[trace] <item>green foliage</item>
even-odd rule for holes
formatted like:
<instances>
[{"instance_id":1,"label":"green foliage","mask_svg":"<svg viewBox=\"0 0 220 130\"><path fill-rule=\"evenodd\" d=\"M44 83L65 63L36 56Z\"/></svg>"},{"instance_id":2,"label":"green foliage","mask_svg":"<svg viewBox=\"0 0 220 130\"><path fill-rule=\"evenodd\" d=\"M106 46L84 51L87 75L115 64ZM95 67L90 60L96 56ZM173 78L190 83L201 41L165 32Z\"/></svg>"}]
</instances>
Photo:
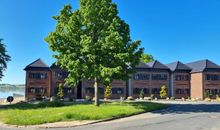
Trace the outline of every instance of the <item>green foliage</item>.
<instances>
[{"instance_id":1,"label":"green foliage","mask_svg":"<svg viewBox=\"0 0 220 130\"><path fill-rule=\"evenodd\" d=\"M63 90L63 86L64 85L60 84L59 85L57 96L61 99L63 99L64 95Z\"/></svg>"},{"instance_id":2,"label":"green foliage","mask_svg":"<svg viewBox=\"0 0 220 130\"><path fill-rule=\"evenodd\" d=\"M38 104L37 103L37 107L43 108L50 107L59 107L64 106L66 105L62 102L58 101L55 101L51 102L42 102Z\"/></svg>"},{"instance_id":3,"label":"green foliage","mask_svg":"<svg viewBox=\"0 0 220 130\"><path fill-rule=\"evenodd\" d=\"M3 79L1 78L5 75L3 75L3 70L4 72L7 68L7 62L11 60L11 58L7 53L6 48L3 42L2 43L3 39L0 39L0 67L1 65L0 70L0 79Z\"/></svg>"},{"instance_id":4,"label":"green foliage","mask_svg":"<svg viewBox=\"0 0 220 130\"><path fill-rule=\"evenodd\" d=\"M105 91L104 96L107 100L108 99L111 97L112 93L112 87L109 85L107 85Z\"/></svg>"},{"instance_id":5,"label":"green foliage","mask_svg":"<svg viewBox=\"0 0 220 130\"><path fill-rule=\"evenodd\" d=\"M204 93L205 98L210 98L211 94L207 89Z\"/></svg>"},{"instance_id":6,"label":"green foliage","mask_svg":"<svg viewBox=\"0 0 220 130\"><path fill-rule=\"evenodd\" d=\"M144 89L141 89L139 96L139 98L144 99Z\"/></svg>"},{"instance_id":7,"label":"green foliage","mask_svg":"<svg viewBox=\"0 0 220 130\"><path fill-rule=\"evenodd\" d=\"M166 98L167 96L166 86L164 84L161 88L160 95L161 98Z\"/></svg>"},{"instance_id":8,"label":"green foliage","mask_svg":"<svg viewBox=\"0 0 220 130\"><path fill-rule=\"evenodd\" d=\"M146 54L142 54L141 57L141 61L146 63L154 61L154 59L152 55Z\"/></svg>"},{"instance_id":9,"label":"green foliage","mask_svg":"<svg viewBox=\"0 0 220 130\"><path fill-rule=\"evenodd\" d=\"M118 79L127 80L130 74L134 72L134 68L139 62L141 56L143 52L143 48L140 48L140 41L132 41L130 36L130 32L129 25L124 22L118 15L117 5L110 0L80 0L80 6L78 10L72 11L71 5L67 5L63 8L58 16L54 16L54 18L57 22L56 28L54 32L49 33L48 37L45 39L49 46L52 51L56 52L54 56L57 60L57 64L62 68L68 71L69 74L66 80L65 79L66 83L72 86L76 86L83 79L95 79L94 87L97 88L97 85L105 83L110 83L114 79ZM94 101L98 101L97 96L94 97L97 99ZM95 91L95 95L99 93Z\"/></svg>"},{"instance_id":10,"label":"green foliage","mask_svg":"<svg viewBox=\"0 0 220 130\"><path fill-rule=\"evenodd\" d=\"M129 116L140 113L161 109L167 107L163 104L152 103L146 102L136 102L126 103L126 102L120 105L119 101L113 103L101 104L99 108L91 104L76 104L65 106L53 108L54 107L41 108L33 109L35 105L36 104L26 104L28 108L25 108L25 105L19 106L17 103L17 109L16 107L12 105L7 108L1 108L0 115L2 123L3 122L7 124L16 125L34 125L48 123L58 122L62 121L85 120L98 120L115 118L119 118Z\"/></svg>"}]
</instances>

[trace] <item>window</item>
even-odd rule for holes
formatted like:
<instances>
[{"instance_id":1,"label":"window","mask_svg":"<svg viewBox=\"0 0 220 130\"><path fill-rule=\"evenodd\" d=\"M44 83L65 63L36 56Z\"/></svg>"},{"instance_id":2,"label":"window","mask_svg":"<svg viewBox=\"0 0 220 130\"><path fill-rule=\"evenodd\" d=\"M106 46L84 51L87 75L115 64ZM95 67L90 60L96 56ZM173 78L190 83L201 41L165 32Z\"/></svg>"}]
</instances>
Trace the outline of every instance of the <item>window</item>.
<instances>
[{"instance_id":1,"label":"window","mask_svg":"<svg viewBox=\"0 0 220 130\"><path fill-rule=\"evenodd\" d=\"M167 80L167 75L165 74L152 74L152 80Z\"/></svg>"},{"instance_id":2,"label":"window","mask_svg":"<svg viewBox=\"0 0 220 130\"><path fill-rule=\"evenodd\" d=\"M95 92L94 88L90 87L92 88L85 88L85 93L88 94L94 94ZM98 88L99 95L100 94L104 94L104 89L102 88Z\"/></svg>"},{"instance_id":3,"label":"window","mask_svg":"<svg viewBox=\"0 0 220 130\"><path fill-rule=\"evenodd\" d=\"M212 80L213 81L220 80L220 75L212 74L207 74L206 76L206 80Z\"/></svg>"},{"instance_id":4,"label":"window","mask_svg":"<svg viewBox=\"0 0 220 130\"><path fill-rule=\"evenodd\" d=\"M58 78L66 78L67 77L67 73L65 72L55 72L55 77Z\"/></svg>"},{"instance_id":5,"label":"window","mask_svg":"<svg viewBox=\"0 0 220 130\"><path fill-rule=\"evenodd\" d=\"M85 93L88 94L94 94L94 88L85 88Z\"/></svg>"},{"instance_id":6,"label":"window","mask_svg":"<svg viewBox=\"0 0 220 130\"><path fill-rule=\"evenodd\" d=\"M47 73L29 73L29 78L34 79L47 79Z\"/></svg>"},{"instance_id":7,"label":"window","mask_svg":"<svg viewBox=\"0 0 220 130\"><path fill-rule=\"evenodd\" d=\"M185 89L185 93L188 94L190 94L190 89Z\"/></svg>"},{"instance_id":8,"label":"window","mask_svg":"<svg viewBox=\"0 0 220 130\"><path fill-rule=\"evenodd\" d=\"M152 94L160 94L160 88L153 88L152 90Z\"/></svg>"},{"instance_id":9,"label":"window","mask_svg":"<svg viewBox=\"0 0 220 130\"><path fill-rule=\"evenodd\" d=\"M176 94L184 94L184 89L176 89Z\"/></svg>"},{"instance_id":10,"label":"window","mask_svg":"<svg viewBox=\"0 0 220 130\"><path fill-rule=\"evenodd\" d=\"M28 88L28 92L31 93L33 93L34 95L35 91L35 88Z\"/></svg>"},{"instance_id":11,"label":"window","mask_svg":"<svg viewBox=\"0 0 220 130\"><path fill-rule=\"evenodd\" d=\"M64 93L67 95L74 93L74 90L72 88L64 87L66 88L62 88L64 89Z\"/></svg>"},{"instance_id":12,"label":"window","mask_svg":"<svg viewBox=\"0 0 220 130\"><path fill-rule=\"evenodd\" d=\"M209 93L213 95L217 95L218 93L218 89L208 89L206 90L210 92Z\"/></svg>"},{"instance_id":13,"label":"window","mask_svg":"<svg viewBox=\"0 0 220 130\"><path fill-rule=\"evenodd\" d=\"M149 80L150 79L150 75L148 74L135 74L133 77L134 80Z\"/></svg>"},{"instance_id":14,"label":"window","mask_svg":"<svg viewBox=\"0 0 220 130\"><path fill-rule=\"evenodd\" d=\"M99 90L99 94L102 94L100 95L104 94L104 89L102 88L98 88Z\"/></svg>"},{"instance_id":15,"label":"window","mask_svg":"<svg viewBox=\"0 0 220 130\"><path fill-rule=\"evenodd\" d=\"M124 94L124 88L112 88L112 94Z\"/></svg>"},{"instance_id":16,"label":"window","mask_svg":"<svg viewBox=\"0 0 220 130\"><path fill-rule=\"evenodd\" d=\"M189 75L176 75L175 78L176 81L188 81L189 79Z\"/></svg>"},{"instance_id":17,"label":"window","mask_svg":"<svg viewBox=\"0 0 220 130\"><path fill-rule=\"evenodd\" d=\"M42 94L46 93L46 89L44 88L36 88L36 93L38 94Z\"/></svg>"},{"instance_id":18,"label":"window","mask_svg":"<svg viewBox=\"0 0 220 130\"><path fill-rule=\"evenodd\" d=\"M46 93L46 89L44 88L29 88L28 91L29 93L38 94L45 94Z\"/></svg>"},{"instance_id":19,"label":"window","mask_svg":"<svg viewBox=\"0 0 220 130\"><path fill-rule=\"evenodd\" d=\"M134 94L140 94L140 93L143 89L144 93L145 94L149 94L150 93L148 88L134 88L133 91Z\"/></svg>"}]
</instances>

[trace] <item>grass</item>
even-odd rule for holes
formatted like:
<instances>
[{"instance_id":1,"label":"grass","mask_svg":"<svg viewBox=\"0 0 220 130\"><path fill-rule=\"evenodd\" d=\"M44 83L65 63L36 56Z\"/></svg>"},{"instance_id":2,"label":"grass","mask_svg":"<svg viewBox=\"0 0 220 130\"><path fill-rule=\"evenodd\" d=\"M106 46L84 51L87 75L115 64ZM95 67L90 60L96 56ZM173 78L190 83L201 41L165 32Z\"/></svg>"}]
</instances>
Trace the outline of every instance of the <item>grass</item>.
<instances>
[{"instance_id":1,"label":"grass","mask_svg":"<svg viewBox=\"0 0 220 130\"><path fill-rule=\"evenodd\" d=\"M100 107L97 107L92 104L76 104L66 105L62 103L51 103L29 104L17 104L8 106L1 109L0 110L0 120L3 122L7 124L16 125L35 125L39 124L57 122L62 121L85 120L94 120L107 119L118 118L132 115L149 111L157 110L166 107L165 105L161 104L145 102L133 102L120 104L115 102L116 103L113 103L101 104Z\"/></svg>"}]
</instances>

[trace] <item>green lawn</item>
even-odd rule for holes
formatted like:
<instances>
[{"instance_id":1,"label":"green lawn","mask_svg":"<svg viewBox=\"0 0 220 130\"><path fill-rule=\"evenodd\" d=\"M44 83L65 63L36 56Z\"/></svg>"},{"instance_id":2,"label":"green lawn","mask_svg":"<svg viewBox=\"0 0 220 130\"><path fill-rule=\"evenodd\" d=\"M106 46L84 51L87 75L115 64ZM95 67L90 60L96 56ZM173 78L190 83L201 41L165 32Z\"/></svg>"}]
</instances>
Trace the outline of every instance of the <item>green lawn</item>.
<instances>
[{"instance_id":1,"label":"green lawn","mask_svg":"<svg viewBox=\"0 0 220 130\"><path fill-rule=\"evenodd\" d=\"M16 125L33 125L47 123L62 121L83 120L96 120L105 119L118 118L132 115L149 111L161 109L167 106L160 104L144 102L136 102L134 103L122 103L124 104L117 103L113 103L101 104L100 107L97 107L92 104L77 104L65 105L61 103L51 103L29 104L18 104L5 107L0 109L0 120L5 123L7 124Z\"/></svg>"}]
</instances>

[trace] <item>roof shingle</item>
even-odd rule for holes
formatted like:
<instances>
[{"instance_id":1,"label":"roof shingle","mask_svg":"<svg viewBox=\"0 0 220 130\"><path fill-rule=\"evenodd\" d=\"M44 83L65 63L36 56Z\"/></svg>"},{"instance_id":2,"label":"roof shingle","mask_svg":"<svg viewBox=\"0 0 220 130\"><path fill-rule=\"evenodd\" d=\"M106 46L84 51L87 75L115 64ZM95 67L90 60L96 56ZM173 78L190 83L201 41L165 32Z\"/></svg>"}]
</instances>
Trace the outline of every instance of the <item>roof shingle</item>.
<instances>
[{"instance_id":1,"label":"roof shingle","mask_svg":"<svg viewBox=\"0 0 220 130\"><path fill-rule=\"evenodd\" d=\"M155 61L147 63L147 65L154 69L169 69L169 68L160 62L156 60Z\"/></svg>"},{"instance_id":2,"label":"roof shingle","mask_svg":"<svg viewBox=\"0 0 220 130\"><path fill-rule=\"evenodd\" d=\"M191 71L192 69L186 65L179 61L175 62L165 65L170 68L171 71L182 70L186 70Z\"/></svg>"},{"instance_id":3,"label":"roof shingle","mask_svg":"<svg viewBox=\"0 0 220 130\"><path fill-rule=\"evenodd\" d=\"M220 66L211 61L207 59L206 60L202 60L190 63L187 64L187 66L188 66L193 69L192 70L191 72L193 73L198 72L202 72L206 69L220 69Z\"/></svg>"},{"instance_id":4,"label":"roof shingle","mask_svg":"<svg viewBox=\"0 0 220 130\"><path fill-rule=\"evenodd\" d=\"M26 66L25 69L26 70L30 68L45 68L49 69L49 66L42 61L41 59L37 59L37 60Z\"/></svg>"}]
</instances>

